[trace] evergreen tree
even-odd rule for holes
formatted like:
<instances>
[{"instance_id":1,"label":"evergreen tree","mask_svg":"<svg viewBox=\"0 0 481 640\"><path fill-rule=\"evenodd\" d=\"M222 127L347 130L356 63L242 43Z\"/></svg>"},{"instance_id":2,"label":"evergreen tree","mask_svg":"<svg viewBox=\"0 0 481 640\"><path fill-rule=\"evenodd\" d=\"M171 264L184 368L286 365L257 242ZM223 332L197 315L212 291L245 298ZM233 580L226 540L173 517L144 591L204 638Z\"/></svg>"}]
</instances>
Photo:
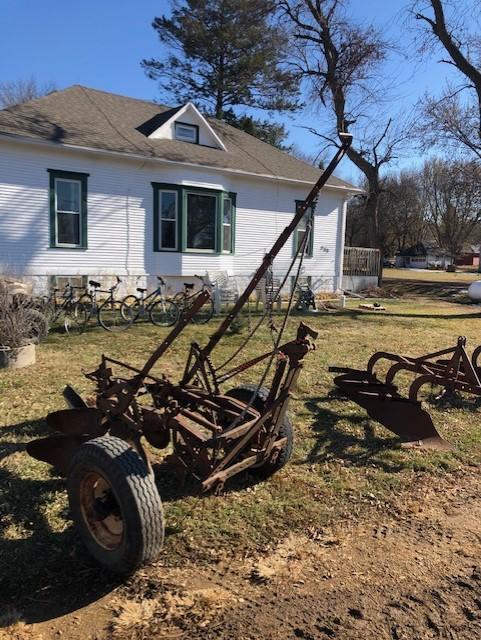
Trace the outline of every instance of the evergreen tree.
<instances>
[{"instance_id":1,"label":"evergreen tree","mask_svg":"<svg viewBox=\"0 0 481 640\"><path fill-rule=\"evenodd\" d=\"M288 134L287 130L283 124L263 119L256 119L250 116L244 115L240 116L236 116L232 109L224 113L224 120L229 124L283 151L290 152L292 147L284 144Z\"/></svg>"},{"instance_id":2,"label":"evergreen tree","mask_svg":"<svg viewBox=\"0 0 481 640\"><path fill-rule=\"evenodd\" d=\"M238 127L251 126L253 135L261 133L266 136L267 121L249 119L249 123L242 117L237 117L232 109L236 107L249 107L275 111L294 110L297 105L298 85L293 73L288 70L284 64L287 40L284 32L272 19L274 3L268 0L173 0L171 17L164 16L154 18L153 25L161 42L168 50L164 58L145 60L141 63L148 77L158 81L163 92L178 103L183 103L189 100L215 117L226 120Z\"/></svg>"}]
</instances>

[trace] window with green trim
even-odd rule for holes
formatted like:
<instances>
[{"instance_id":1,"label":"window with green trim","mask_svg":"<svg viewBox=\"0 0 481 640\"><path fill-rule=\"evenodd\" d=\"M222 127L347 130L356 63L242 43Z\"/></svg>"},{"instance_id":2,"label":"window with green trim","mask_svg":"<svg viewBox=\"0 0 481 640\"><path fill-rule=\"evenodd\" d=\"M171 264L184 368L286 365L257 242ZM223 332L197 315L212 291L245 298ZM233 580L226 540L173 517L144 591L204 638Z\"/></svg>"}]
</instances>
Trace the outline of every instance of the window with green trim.
<instances>
[{"instance_id":1,"label":"window with green trim","mask_svg":"<svg viewBox=\"0 0 481 640\"><path fill-rule=\"evenodd\" d=\"M177 251L178 247L178 196L177 191L160 190L158 195L159 201L158 205L159 207L159 236L158 240L160 249L168 251Z\"/></svg>"},{"instance_id":2,"label":"window with green trim","mask_svg":"<svg viewBox=\"0 0 481 640\"><path fill-rule=\"evenodd\" d=\"M295 256L299 248L307 231L307 227L309 219L312 215L312 223L305 254L308 257L313 257L314 218L314 211L312 207L306 211L303 217L297 226L294 235L294 246L293 251ZM298 212L299 208L303 203L303 201L296 201L296 213Z\"/></svg>"},{"instance_id":3,"label":"window with green trim","mask_svg":"<svg viewBox=\"0 0 481 640\"><path fill-rule=\"evenodd\" d=\"M236 194L217 190L160 183L152 183L154 192L154 251L172 251L214 253L233 253L235 242L234 234L235 226L235 200Z\"/></svg>"},{"instance_id":4,"label":"window with green trim","mask_svg":"<svg viewBox=\"0 0 481 640\"><path fill-rule=\"evenodd\" d=\"M184 214L185 226L185 247L187 251L202 251L215 252L217 249L217 234L218 198L217 194L196 192L187 192L185 200L185 210Z\"/></svg>"},{"instance_id":5,"label":"window with green trim","mask_svg":"<svg viewBox=\"0 0 481 640\"><path fill-rule=\"evenodd\" d=\"M87 182L88 174L49 169L50 183L49 187L50 193L50 246L57 248L87 248Z\"/></svg>"}]
</instances>

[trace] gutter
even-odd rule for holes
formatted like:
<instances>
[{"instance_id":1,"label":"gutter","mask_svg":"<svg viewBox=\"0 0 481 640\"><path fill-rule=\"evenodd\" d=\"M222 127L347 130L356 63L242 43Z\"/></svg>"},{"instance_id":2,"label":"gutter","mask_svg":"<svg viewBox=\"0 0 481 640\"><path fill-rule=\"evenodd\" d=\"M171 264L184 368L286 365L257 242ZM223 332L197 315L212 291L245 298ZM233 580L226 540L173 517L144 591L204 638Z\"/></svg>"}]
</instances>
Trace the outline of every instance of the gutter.
<instances>
[{"instance_id":1,"label":"gutter","mask_svg":"<svg viewBox=\"0 0 481 640\"><path fill-rule=\"evenodd\" d=\"M4 133L0 132L0 140L4 139L11 142L19 142L24 144L58 149L59 148L70 151L77 151L102 155L110 157L146 161L177 166L184 166L225 173L278 181L294 184L312 186L315 182L284 177L271 174L261 174L235 169L221 168L213 166L188 162L184 162L155 157L151 157L138 154L127 153L101 149L42 140L38 140L15 134ZM342 192L347 196L358 193L364 193L364 190L353 186L348 187L326 184L324 188Z\"/></svg>"}]
</instances>

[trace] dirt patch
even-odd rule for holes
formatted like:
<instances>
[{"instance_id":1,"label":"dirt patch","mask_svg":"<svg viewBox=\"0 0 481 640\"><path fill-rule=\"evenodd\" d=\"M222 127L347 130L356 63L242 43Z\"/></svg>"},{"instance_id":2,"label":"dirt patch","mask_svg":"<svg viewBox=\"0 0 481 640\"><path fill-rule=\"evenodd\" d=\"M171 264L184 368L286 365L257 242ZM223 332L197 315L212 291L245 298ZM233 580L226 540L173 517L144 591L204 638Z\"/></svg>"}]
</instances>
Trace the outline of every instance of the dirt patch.
<instances>
[{"instance_id":1,"label":"dirt patch","mask_svg":"<svg viewBox=\"0 0 481 640\"><path fill-rule=\"evenodd\" d=\"M367 516L327 529L310 528L300 535L291 535L261 555L247 558L226 558L212 566L187 565L182 567L154 566L144 569L110 595L75 614L37 625L11 627L9 638L78 638L132 640L155 638L214 639L231 640L304 638L309 639L339 638L343 640L375 638L379 640L424 640L432 638L466 640L478 640L481 635L481 485L478 467L439 477L427 477L415 485L407 497L372 504Z\"/></svg>"}]
</instances>

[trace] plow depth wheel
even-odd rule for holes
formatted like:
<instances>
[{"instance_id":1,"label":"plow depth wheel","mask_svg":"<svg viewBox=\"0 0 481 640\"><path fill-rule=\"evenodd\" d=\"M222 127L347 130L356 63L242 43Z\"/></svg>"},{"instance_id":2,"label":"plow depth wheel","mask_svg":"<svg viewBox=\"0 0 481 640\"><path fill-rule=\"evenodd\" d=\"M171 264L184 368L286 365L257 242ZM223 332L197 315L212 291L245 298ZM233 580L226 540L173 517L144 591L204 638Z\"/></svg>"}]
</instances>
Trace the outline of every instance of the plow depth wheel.
<instances>
[{"instance_id":1,"label":"plow depth wheel","mask_svg":"<svg viewBox=\"0 0 481 640\"><path fill-rule=\"evenodd\" d=\"M74 522L86 547L100 564L117 573L130 573L146 562L153 561L158 555L163 544L164 526L162 504L153 478L139 454L121 439L111 436L103 436L87 442L79 447L73 456L68 474L68 492L70 508Z\"/></svg>"},{"instance_id":2,"label":"plow depth wheel","mask_svg":"<svg viewBox=\"0 0 481 640\"><path fill-rule=\"evenodd\" d=\"M262 478L268 478L287 464L292 454L294 442L294 435L292 423L286 413L279 430L278 439L286 438L287 442L280 450L274 460L269 460L258 466L250 468L250 472ZM253 384L244 384L232 389L228 391L226 395L241 401L248 404L257 388L257 385ZM253 403L253 407L262 413L269 393L265 387L261 387Z\"/></svg>"}]
</instances>

